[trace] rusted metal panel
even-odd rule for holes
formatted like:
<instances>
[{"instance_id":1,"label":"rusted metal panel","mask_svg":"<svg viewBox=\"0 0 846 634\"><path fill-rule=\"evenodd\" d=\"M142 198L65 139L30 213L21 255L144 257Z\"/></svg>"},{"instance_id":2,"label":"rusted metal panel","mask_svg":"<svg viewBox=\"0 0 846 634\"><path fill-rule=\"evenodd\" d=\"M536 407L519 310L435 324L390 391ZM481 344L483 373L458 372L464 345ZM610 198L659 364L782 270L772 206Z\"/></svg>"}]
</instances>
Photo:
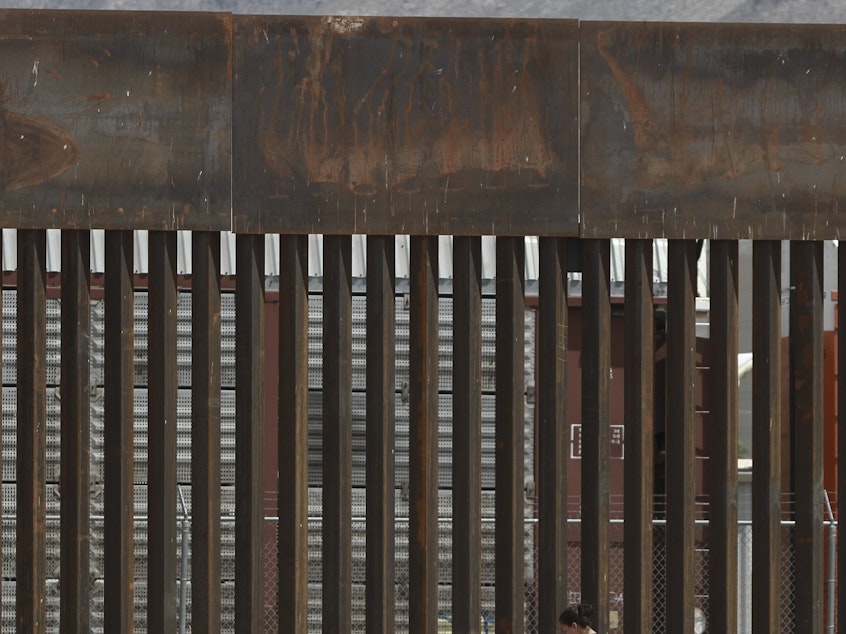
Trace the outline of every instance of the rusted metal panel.
<instances>
[{"instance_id":1,"label":"rusted metal panel","mask_svg":"<svg viewBox=\"0 0 846 634\"><path fill-rule=\"evenodd\" d=\"M177 431L176 426L178 381L176 352L177 340L176 232L152 231L149 235L149 306L148 393L148 496L147 609L148 627L150 631L174 631L177 625L177 560L176 556L177 510Z\"/></svg>"},{"instance_id":2,"label":"rusted metal panel","mask_svg":"<svg viewBox=\"0 0 846 634\"><path fill-rule=\"evenodd\" d=\"M438 238L413 235L411 242L409 377L410 386L409 421L410 432L409 455L409 630L411 634L433 634L437 633L438 596L438 297Z\"/></svg>"},{"instance_id":3,"label":"rusted metal panel","mask_svg":"<svg viewBox=\"0 0 846 634\"><path fill-rule=\"evenodd\" d=\"M578 29L575 21L333 17L236 17L234 105L234 230L318 233L445 234L578 234L577 139Z\"/></svg>"},{"instance_id":4,"label":"rusted metal panel","mask_svg":"<svg viewBox=\"0 0 846 634\"><path fill-rule=\"evenodd\" d=\"M322 528L323 584L322 601L323 627L328 631L346 632L351 630L352 608L351 580L352 576L352 357L352 249L351 236L325 236L323 243L323 387L322 456L323 467L322 496L323 519Z\"/></svg>"},{"instance_id":5,"label":"rusted metal panel","mask_svg":"<svg viewBox=\"0 0 846 634\"><path fill-rule=\"evenodd\" d=\"M308 352L308 236L301 235L280 237L280 296L286 299L280 303L279 324L279 432L278 436L279 500L280 517L278 534L279 554L278 564L279 578L279 631L304 634L308 631Z\"/></svg>"},{"instance_id":6,"label":"rusted metal panel","mask_svg":"<svg viewBox=\"0 0 846 634\"><path fill-rule=\"evenodd\" d=\"M709 591L709 628L714 631L736 634L738 625L738 527L737 468L738 446L738 241L716 240L710 242L710 370L707 377L710 382L709 451L710 514Z\"/></svg>"},{"instance_id":7,"label":"rusted metal panel","mask_svg":"<svg viewBox=\"0 0 846 634\"><path fill-rule=\"evenodd\" d=\"M107 231L105 237L106 251L104 337L105 352L104 363L104 579L104 630L119 632L132 632L134 625L133 605L134 597L133 451L134 443L133 397L134 389L134 307L133 280L133 231Z\"/></svg>"},{"instance_id":8,"label":"rusted metal panel","mask_svg":"<svg viewBox=\"0 0 846 634\"><path fill-rule=\"evenodd\" d=\"M367 236L367 265L366 406L367 416L366 449L367 558L366 563L366 631L375 634L389 634L395 631L395 501L396 467L395 463L396 425L396 353L395 320L396 306L395 241L394 236Z\"/></svg>"},{"instance_id":9,"label":"rusted metal panel","mask_svg":"<svg viewBox=\"0 0 846 634\"><path fill-rule=\"evenodd\" d=\"M18 231L17 370L17 448L16 589L16 630L23 632L46 633L46 365L46 233L42 230Z\"/></svg>"},{"instance_id":10,"label":"rusted metal panel","mask_svg":"<svg viewBox=\"0 0 846 634\"><path fill-rule=\"evenodd\" d=\"M0 54L5 72L0 80L0 222L6 227L122 228L147 229L229 229L231 196L231 15L203 14L3 10L0 14Z\"/></svg>"},{"instance_id":11,"label":"rusted metal panel","mask_svg":"<svg viewBox=\"0 0 846 634\"><path fill-rule=\"evenodd\" d=\"M705 238L838 238L842 222L834 214L845 203L841 184L846 176L846 89L841 79L846 71L846 27L815 25L604 23L581 22L581 157L583 220L585 236Z\"/></svg>"},{"instance_id":12,"label":"rusted metal panel","mask_svg":"<svg viewBox=\"0 0 846 634\"><path fill-rule=\"evenodd\" d=\"M822 634L824 606L823 527L823 316L823 242L793 241L791 245L790 359L790 396L793 455L793 490L795 494L795 571L798 582L795 587L795 624L797 629L806 632Z\"/></svg>"},{"instance_id":13,"label":"rusted metal panel","mask_svg":"<svg viewBox=\"0 0 846 634\"><path fill-rule=\"evenodd\" d=\"M221 627L221 525L221 428L221 333L220 232L193 232L192 237L192 390L191 468L192 486L191 525L191 617L192 629L213 634L219 634Z\"/></svg>"},{"instance_id":14,"label":"rusted metal panel","mask_svg":"<svg viewBox=\"0 0 846 634\"><path fill-rule=\"evenodd\" d=\"M495 511L497 520L495 528L495 615L497 631L512 634L522 634L524 630L524 496L524 446L525 442L524 395L525 245L525 238L497 238L496 245L496 347L495 370L497 393L495 408Z\"/></svg>"},{"instance_id":15,"label":"rusted metal panel","mask_svg":"<svg viewBox=\"0 0 846 634\"><path fill-rule=\"evenodd\" d=\"M753 404L753 439L752 556L752 593L755 598L752 607L752 623L754 631L770 632L780 630L781 540L781 433L781 345L781 244L777 241L756 241L753 246Z\"/></svg>"},{"instance_id":16,"label":"rusted metal panel","mask_svg":"<svg viewBox=\"0 0 846 634\"><path fill-rule=\"evenodd\" d=\"M538 623L556 623L560 613L562 597L567 597L568 564L567 559L567 507L568 495L567 478L568 434L567 343L568 316L567 307L567 240L560 238L541 238L539 244L540 270L537 327L537 428L538 488Z\"/></svg>"},{"instance_id":17,"label":"rusted metal panel","mask_svg":"<svg viewBox=\"0 0 846 634\"><path fill-rule=\"evenodd\" d=\"M481 595L481 513L482 410L481 406L482 324L481 314L482 284L481 237L454 237L453 244L453 445L452 451L453 491L452 562L452 626L454 630L474 634L480 633Z\"/></svg>"},{"instance_id":18,"label":"rusted metal panel","mask_svg":"<svg viewBox=\"0 0 846 634\"><path fill-rule=\"evenodd\" d=\"M582 241L583 271L583 303L584 317L582 335L582 457L581 467L582 487L582 545L584 560L592 563L581 568L581 587L582 599L596 608L595 614L597 631L606 631L608 627L609 559L609 500L610 388L609 381L610 367L610 241L593 239Z\"/></svg>"},{"instance_id":19,"label":"rusted metal panel","mask_svg":"<svg viewBox=\"0 0 846 634\"><path fill-rule=\"evenodd\" d=\"M692 631L694 612L694 536L695 474L694 470L695 442L693 425L695 408L695 343L696 248L693 240L671 240L668 245L668 259L669 265L667 322L667 416L666 429L667 491L667 592L667 631Z\"/></svg>"},{"instance_id":20,"label":"rusted metal panel","mask_svg":"<svg viewBox=\"0 0 846 634\"><path fill-rule=\"evenodd\" d=\"M236 317L238 321L236 329L236 441L235 620L239 628L250 632L263 630L264 574L263 538L264 484L264 432L265 354L264 350L265 326L264 284L265 236L241 235L237 237Z\"/></svg>"},{"instance_id":21,"label":"rusted metal panel","mask_svg":"<svg viewBox=\"0 0 846 634\"><path fill-rule=\"evenodd\" d=\"M90 340L91 336L90 271L90 232L66 230L62 232L61 345L61 462L60 477L61 503L60 627L63 634L83 634L90 631L90 426Z\"/></svg>"},{"instance_id":22,"label":"rusted metal panel","mask_svg":"<svg viewBox=\"0 0 846 634\"><path fill-rule=\"evenodd\" d=\"M651 240L631 240L625 243L625 345L624 406L625 410L624 517L624 594L626 598L624 624L629 631L649 631L652 626L652 581L654 466L654 408L655 356L654 303L652 282L653 270L653 245Z\"/></svg>"}]
</instances>

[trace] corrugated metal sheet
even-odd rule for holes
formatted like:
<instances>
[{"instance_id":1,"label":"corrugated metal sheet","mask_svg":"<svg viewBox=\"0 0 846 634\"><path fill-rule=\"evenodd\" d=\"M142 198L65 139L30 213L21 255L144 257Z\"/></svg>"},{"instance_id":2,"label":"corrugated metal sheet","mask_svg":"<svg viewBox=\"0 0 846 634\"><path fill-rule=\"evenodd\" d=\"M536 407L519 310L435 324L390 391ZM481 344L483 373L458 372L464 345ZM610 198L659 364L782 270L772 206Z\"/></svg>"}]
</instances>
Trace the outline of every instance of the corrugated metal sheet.
<instances>
[{"instance_id":1,"label":"corrugated metal sheet","mask_svg":"<svg viewBox=\"0 0 846 634\"><path fill-rule=\"evenodd\" d=\"M183 292L178 297L177 375L179 387L177 406L178 452L178 478L180 482L190 482L191 378L191 294ZM235 311L233 294L225 293L221 301L222 351L221 383L222 483L234 483L235 410L234 393ZM134 422L136 434L135 482L146 482L147 411L148 353L147 293L138 291L135 295L134 404ZM482 346L483 486L492 489L494 481L495 301L487 296L482 302ZM365 297L355 295L353 305L353 433L355 446L353 484L362 487L365 481L365 430L366 350ZM47 299L47 403L48 433L47 480L55 483L59 480L60 374L60 300ZM92 302L91 339L91 460L92 478L96 484L102 476L104 465L103 425L104 415L103 391L105 362L103 336L104 308L102 299ZM450 455L452 428L452 299L444 296L439 303L440 339L439 384L440 406L441 485L447 487L451 484ZM322 384L322 297L318 294L309 297L309 374L311 441L311 481L320 482L320 431ZM397 472L398 485L408 479L408 470L409 309L399 300L396 312ZM2 306L3 349L2 378L5 385L14 386L16 378L16 294L14 290L4 290ZM3 432L3 480L14 481L17 410L15 387L8 387L3 391L2 408ZM531 373L533 366L533 321L530 313L527 317L527 372ZM532 421L533 409L527 405L527 421Z\"/></svg>"}]
</instances>

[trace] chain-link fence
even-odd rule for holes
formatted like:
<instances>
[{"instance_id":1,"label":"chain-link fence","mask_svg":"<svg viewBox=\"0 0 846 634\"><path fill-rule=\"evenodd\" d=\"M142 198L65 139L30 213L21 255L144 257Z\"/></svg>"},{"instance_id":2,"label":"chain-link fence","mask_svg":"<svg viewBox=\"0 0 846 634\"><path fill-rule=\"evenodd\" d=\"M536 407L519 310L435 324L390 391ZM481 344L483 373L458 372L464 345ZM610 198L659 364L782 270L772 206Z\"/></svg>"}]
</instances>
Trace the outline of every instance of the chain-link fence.
<instances>
[{"instance_id":1,"label":"chain-link fence","mask_svg":"<svg viewBox=\"0 0 846 634\"><path fill-rule=\"evenodd\" d=\"M752 525L742 521L738 527L738 632L751 633L752 590L751 585L752 546ZM322 520L316 515L309 520L309 600L309 632L322 632L322 566L321 562ZM409 579L408 574L408 525L407 514L396 519L395 573L396 603L396 632L408 632ZM352 523L353 543L352 595L353 601L353 632L365 632L365 602L366 524L363 517L356 517ZM482 632L493 632L495 611L494 596L494 519L486 516L482 525L481 615ZM278 632L277 517L267 517L264 549L266 632ZM236 632L234 609L234 518L228 517L222 524L221 594L222 604L222 632ZM525 631L530 634L551 631L549 625L538 623L536 562L536 520L528 519L525 525ZM795 574L793 547L794 523L785 521L782 525L781 591L781 632L794 632ZM666 579L665 524L662 520L653 526L653 632L660 634L666 630ZM439 632L451 632L451 520L445 515L439 522ZM609 557L609 632L624 633L624 551L622 543L611 542ZM146 517L136 519L135 608L135 627L137 632L146 632ZM698 521L696 530L695 583L695 605L706 625L709 617L708 586L708 527L706 521ZM830 631L837 631L837 616L833 599L836 580L832 557L836 550L836 524L825 523L825 569L826 580L825 615L821 615ZM577 540L569 543L567 571L568 593L561 604L580 602L581 546ZM59 607L58 562L56 557L48 573L47 623L49 629L58 628ZM91 632L103 632L104 586L96 568L92 571ZM2 632L15 632L15 586L14 581L2 583ZM3 536L6 547L3 552L4 576L14 580L14 520L3 519ZM102 517L92 518L92 550L95 563L102 554ZM48 517L48 542L57 553L58 517ZM184 612L187 631L191 631L191 582L186 585ZM190 556L190 535L185 533L186 547ZM185 569L186 576L190 581L190 558ZM182 540L176 545L181 556ZM577 529L579 520L570 520Z\"/></svg>"},{"instance_id":2,"label":"chain-link fence","mask_svg":"<svg viewBox=\"0 0 846 634\"><path fill-rule=\"evenodd\" d=\"M666 632L666 587L672 580L667 578L665 542L666 522L656 522L653 528L653 633L660 634ZM738 626L741 633L751 632L751 523L741 523L738 528ZM319 517L312 517L309 522L309 633L321 633L321 564L320 549L322 524ZM396 521L396 632L408 632L408 518L398 517ZM482 605L480 617L483 632L494 632L494 521L488 518L482 524ZM535 533L536 521L527 519L525 534L526 542L525 631L530 634L548 631L556 625L538 623ZM353 632L365 632L365 522L360 518L353 522ZM609 556L609 632L624 633L624 551L622 543L612 543ZM707 522L699 521L696 528L695 571L695 596L696 618L707 628L709 612L708 589L709 552ZM794 601L795 585L792 523L784 521L782 532L782 628L782 632L794 632ZM448 553L451 525L449 518L439 520L439 632L451 632L451 571ZM568 551L568 595L561 603L577 603L581 600L580 585L581 553L580 542L571 540ZM275 605L275 593L277 585L276 540L271 538L265 547L266 592L269 606ZM267 631L277 631L277 611L271 608L266 611ZM275 518L268 518L268 524L275 524ZM826 534L831 530L827 523Z\"/></svg>"}]
</instances>

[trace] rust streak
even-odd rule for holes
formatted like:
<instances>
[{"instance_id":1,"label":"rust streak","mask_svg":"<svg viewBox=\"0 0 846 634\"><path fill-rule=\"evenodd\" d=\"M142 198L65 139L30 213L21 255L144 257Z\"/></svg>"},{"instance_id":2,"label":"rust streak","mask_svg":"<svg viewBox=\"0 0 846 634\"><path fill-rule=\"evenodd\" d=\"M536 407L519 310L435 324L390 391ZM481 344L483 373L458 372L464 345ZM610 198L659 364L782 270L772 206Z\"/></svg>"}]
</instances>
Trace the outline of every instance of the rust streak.
<instances>
[{"instance_id":1,"label":"rust streak","mask_svg":"<svg viewBox=\"0 0 846 634\"><path fill-rule=\"evenodd\" d=\"M0 106L0 190L11 191L37 185L66 171L79 160L79 147L75 139L59 126L46 120L11 112Z\"/></svg>"},{"instance_id":2,"label":"rust streak","mask_svg":"<svg viewBox=\"0 0 846 634\"><path fill-rule=\"evenodd\" d=\"M614 78L620 87L628 109L634 131L634 140L637 147L653 146L658 136L658 126L640 90L628 73L624 71L610 50L613 39L613 33L605 29L597 34L597 43L599 53L608 66Z\"/></svg>"}]
</instances>

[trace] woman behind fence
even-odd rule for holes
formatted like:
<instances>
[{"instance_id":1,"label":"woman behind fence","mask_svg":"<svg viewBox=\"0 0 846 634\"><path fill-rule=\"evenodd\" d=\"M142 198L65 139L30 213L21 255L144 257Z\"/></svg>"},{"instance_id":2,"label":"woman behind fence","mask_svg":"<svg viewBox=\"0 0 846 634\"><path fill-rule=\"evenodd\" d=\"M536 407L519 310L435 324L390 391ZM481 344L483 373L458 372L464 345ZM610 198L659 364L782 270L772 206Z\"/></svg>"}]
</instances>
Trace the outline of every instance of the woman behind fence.
<instances>
[{"instance_id":1,"label":"woman behind fence","mask_svg":"<svg viewBox=\"0 0 846 634\"><path fill-rule=\"evenodd\" d=\"M597 634L591 627L590 617L594 611L592 606L585 604L577 604L569 607L562 612L559 618L560 628L561 632L565 632L571 634L581 633L590 634Z\"/></svg>"}]
</instances>

